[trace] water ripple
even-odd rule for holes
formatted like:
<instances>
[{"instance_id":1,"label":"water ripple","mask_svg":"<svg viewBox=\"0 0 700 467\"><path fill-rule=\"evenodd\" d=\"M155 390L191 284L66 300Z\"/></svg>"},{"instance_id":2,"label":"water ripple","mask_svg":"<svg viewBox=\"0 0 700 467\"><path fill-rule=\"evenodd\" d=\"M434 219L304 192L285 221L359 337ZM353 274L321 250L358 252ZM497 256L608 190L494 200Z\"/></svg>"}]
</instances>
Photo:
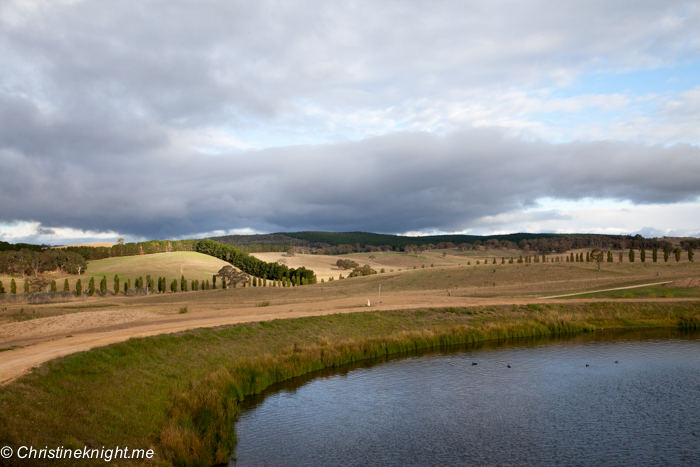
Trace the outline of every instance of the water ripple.
<instances>
[{"instance_id":1,"label":"water ripple","mask_svg":"<svg viewBox=\"0 0 700 467\"><path fill-rule=\"evenodd\" d=\"M237 466L304 465L332 466L359 465L587 465L700 465L700 340L697 333L659 332L642 334L634 333L595 335L565 339L519 341L395 359L377 365L339 370L339 374L318 377L299 386L271 391L242 413L238 425Z\"/></svg>"}]
</instances>

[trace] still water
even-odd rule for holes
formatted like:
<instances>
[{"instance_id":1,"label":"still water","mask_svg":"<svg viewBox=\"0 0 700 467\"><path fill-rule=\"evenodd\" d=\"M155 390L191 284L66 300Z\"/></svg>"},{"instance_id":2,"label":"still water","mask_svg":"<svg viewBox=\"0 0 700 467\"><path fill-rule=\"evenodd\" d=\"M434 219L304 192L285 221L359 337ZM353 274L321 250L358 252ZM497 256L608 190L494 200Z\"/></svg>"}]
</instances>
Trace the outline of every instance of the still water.
<instances>
[{"instance_id":1,"label":"still water","mask_svg":"<svg viewBox=\"0 0 700 467\"><path fill-rule=\"evenodd\" d=\"M315 374L280 386L248 400L237 424L238 441L236 466L421 466L480 465L549 466L553 465L612 466L700 466L700 333L671 330L591 333L568 338L518 340L395 357Z\"/></svg>"}]
</instances>

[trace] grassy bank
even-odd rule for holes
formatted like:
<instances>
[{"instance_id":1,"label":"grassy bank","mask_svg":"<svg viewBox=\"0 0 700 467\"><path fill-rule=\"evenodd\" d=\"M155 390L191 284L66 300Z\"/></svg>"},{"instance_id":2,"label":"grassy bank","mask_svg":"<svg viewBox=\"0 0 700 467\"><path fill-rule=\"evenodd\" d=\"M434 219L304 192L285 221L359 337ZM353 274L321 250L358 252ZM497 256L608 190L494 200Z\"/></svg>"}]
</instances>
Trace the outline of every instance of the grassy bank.
<instances>
[{"instance_id":1,"label":"grassy bank","mask_svg":"<svg viewBox=\"0 0 700 467\"><path fill-rule=\"evenodd\" d=\"M0 390L0 444L45 446L154 448L160 465L206 465L226 461L235 444L234 421L238 412L238 401L247 395L259 392L271 384L312 371L391 353L495 339L580 332L604 328L679 326L698 326L700 315L697 302L626 303L562 304L397 311L374 311L243 324L214 329L200 329L172 335L135 339L52 361ZM64 465L82 465L73 459Z\"/></svg>"},{"instance_id":2,"label":"grassy bank","mask_svg":"<svg viewBox=\"0 0 700 467\"><path fill-rule=\"evenodd\" d=\"M657 286L641 287L629 289L613 290L601 292L583 293L567 297L561 297L565 299L596 298L615 299L630 299L635 298L639 299L656 298L696 298L700 297L700 288L696 287L666 287L662 285L655 285Z\"/></svg>"}]
</instances>

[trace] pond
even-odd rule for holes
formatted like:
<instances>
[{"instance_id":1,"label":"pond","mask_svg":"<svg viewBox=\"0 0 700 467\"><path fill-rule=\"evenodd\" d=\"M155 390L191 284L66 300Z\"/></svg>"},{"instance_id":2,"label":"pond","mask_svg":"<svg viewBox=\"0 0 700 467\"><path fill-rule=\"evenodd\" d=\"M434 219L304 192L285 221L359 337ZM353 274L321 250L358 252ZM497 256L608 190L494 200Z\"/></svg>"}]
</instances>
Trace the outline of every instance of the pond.
<instances>
[{"instance_id":1,"label":"pond","mask_svg":"<svg viewBox=\"0 0 700 467\"><path fill-rule=\"evenodd\" d=\"M338 466L515 465L519 466L598 465L700 465L700 332L674 330L651 330L643 331L611 331L556 338L522 339L392 357L317 373L276 386L260 395L246 399L236 428L238 436L237 459L230 466Z\"/></svg>"}]
</instances>

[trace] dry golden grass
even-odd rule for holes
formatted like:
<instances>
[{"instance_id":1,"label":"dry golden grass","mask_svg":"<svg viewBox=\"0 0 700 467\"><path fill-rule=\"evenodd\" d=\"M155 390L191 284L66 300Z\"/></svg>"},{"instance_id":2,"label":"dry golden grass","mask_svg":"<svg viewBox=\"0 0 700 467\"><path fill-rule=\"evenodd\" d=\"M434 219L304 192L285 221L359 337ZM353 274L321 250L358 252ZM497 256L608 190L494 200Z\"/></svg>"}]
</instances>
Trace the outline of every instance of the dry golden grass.
<instances>
[{"instance_id":1,"label":"dry golden grass","mask_svg":"<svg viewBox=\"0 0 700 467\"><path fill-rule=\"evenodd\" d=\"M210 256L194 252L172 252L157 254L110 258L89 262L86 276L106 276L110 281L116 273L122 278L134 279L140 276L150 275L154 277L180 278L183 274L186 279L209 279L228 263Z\"/></svg>"},{"instance_id":2,"label":"dry golden grass","mask_svg":"<svg viewBox=\"0 0 700 467\"><path fill-rule=\"evenodd\" d=\"M113 294L112 279L116 272L123 279L140 275L165 276L170 280L180 277L180 266L184 264L183 273L188 280L209 278L225 262L195 253L169 253L112 259L90 262L90 273L101 272L108 278L108 294L103 297L97 295L82 302L40 305L6 304L0 307L0 323L23 320L68 313L101 311L106 307L128 311L138 310L151 314L171 314L188 305L192 315L253 307L267 300L271 308L294 304L294 313L302 313L305 304L308 311L360 306L370 299L374 305L380 283L385 304L409 308L413 302L424 305L432 300L443 300L450 289L452 300L464 299L463 304L476 303L470 299L491 300L501 303L505 300L532 301L544 297L633 285L655 283L700 276L700 264L687 262L649 263L602 263L600 273L594 263L546 263L520 264L440 265L435 261L435 267L399 270L385 265L386 273L292 288L264 287L233 289L223 293L219 290L131 297ZM382 257L375 253L378 261L406 260L393 253ZM298 255L299 260L327 261L314 255ZM370 254L353 255L358 262ZM85 291L90 274L82 277ZM9 289L9 280L3 278L4 287ZM62 290L62 281L59 277L57 290ZM19 279L17 291L21 291L22 283ZM74 276L70 286L74 290ZM101 275L95 274L98 281Z\"/></svg>"}]
</instances>

